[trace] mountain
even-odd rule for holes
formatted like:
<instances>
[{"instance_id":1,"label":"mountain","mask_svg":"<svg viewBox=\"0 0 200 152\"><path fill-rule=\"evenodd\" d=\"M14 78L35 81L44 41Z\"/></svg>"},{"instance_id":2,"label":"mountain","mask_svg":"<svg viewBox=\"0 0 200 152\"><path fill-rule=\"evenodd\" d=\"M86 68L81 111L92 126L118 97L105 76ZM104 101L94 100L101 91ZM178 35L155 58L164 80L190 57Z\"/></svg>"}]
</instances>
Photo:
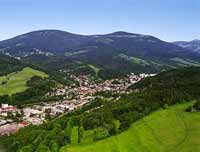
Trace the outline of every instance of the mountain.
<instances>
[{"instance_id":1,"label":"mountain","mask_svg":"<svg viewBox=\"0 0 200 152\"><path fill-rule=\"evenodd\" d=\"M189 50L195 52L200 53L200 40L196 39L197 40L188 41L190 42L184 41L180 41L172 42L175 44L181 47Z\"/></svg>"},{"instance_id":2,"label":"mountain","mask_svg":"<svg viewBox=\"0 0 200 152\"><path fill-rule=\"evenodd\" d=\"M57 54L64 53L73 52L77 52L74 54L83 54L88 52L97 50L102 47L105 49L113 49L116 51L121 51L121 52L133 55L138 55L142 57L150 57L154 56L161 57L164 55L166 57L173 57L177 54L185 54L186 52L185 50L170 43L165 42L158 39L152 36L144 35L129 33L121 31L103 35L82 35L74 34L67 32L56 30L43 30L39 31L36 31L25 34L6 40L0 42L0 47L1 51L10 53L11 54L16 54L20 56L25 52L30 52L36 50L46 51Z\"/></svg>"},{"instance_id":3,"label":"mountain","mask_svg":"<svg viewBox=\"0 0 200 152\"><path fill-rule=\"evenodd\" d=\"M83 36L70 33L62 31L56 30L42 30L40 31L36 31L25 34L0 42L0 48L4 51L8 52L12 54L22 55L24 53L33 51L37 49L39 50L52 52L53 53L61 53L68 50L69 49L76 48L87 42L87 36Z\"/></svg>"},{"instance_id":4,"label":"mountain","mask_svg":"<svg viewBox=\"0 0 200 152\"><path fill-rule=\"evenodd\" d=\"M90 64L95 66L102 70L100 72L102 76L109 75L111 76L117 74L135 72L156 72L164 70L170 68L186 66L199 66L200 54L186 49L177 45L163 41L155 37L148 35L144 35L124 32L120 31L108 34L100 35L85 35L73 34L68 32L56 30L42 30L28 33L6 40L0 42L0 52L10 55L10 56L19 57L23 60L35 61L36 57L35 55L40 55L40 60L42 56L46 56L46 60L53 56L64 58L69 61L77 61L83 63Z\"/></svg>"}]
</instances>

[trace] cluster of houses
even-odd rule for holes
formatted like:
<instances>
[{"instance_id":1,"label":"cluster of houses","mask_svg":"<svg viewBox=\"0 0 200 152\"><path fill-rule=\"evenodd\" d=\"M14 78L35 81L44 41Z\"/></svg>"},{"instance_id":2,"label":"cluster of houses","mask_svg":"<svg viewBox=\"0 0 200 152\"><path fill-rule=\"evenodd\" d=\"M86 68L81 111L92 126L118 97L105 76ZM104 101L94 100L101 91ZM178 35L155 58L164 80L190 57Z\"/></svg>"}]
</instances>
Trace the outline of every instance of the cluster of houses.
<instances>
[{"instance_id":1,"label":"cluster of houses","mask_svg":"<svg viewBox=\"0 0 200 152\"><path fill-rule=\"evenodd\" d=\"M7 135L9 135L15 133L21 128L28 126L29 124L25 122L19 122L21 123L12 122L14 123L10 123L0 126L0 136Z\"/></svg>"},{"instance_id":2,"label":"cluster of houses","mask_svg":"<svg viewBox=\"0 0 200 152\"><path fill-rule=\"evenodd\" d=\"M95 83L95 82L90 80L87 76L83 76L75 77L77 82L79 82L79 86L70 87L66 86L62 88L58 88L51 92L47 95L56 96L63 96L63 100L55 102L47 103L42 103L31 106L25 107L22 109L18 109L14 106L6 104L2 104L0 108L0 136L3 135L12 133L16 132L21 128L31 124L34 125L38 125L44 123L50 116L50 118L59 116L65 113L71 112L82 107L84 105L88 103L93 99L96 98L95 94L99 92L106 91L111 91L115 93L127 93L127 88L131 85L137 82L146 77L154 76L156 74L142 74L136 75L133 73L122 79L117 79L107 80L103 82L99 83ZM17 122L9 118L8 117L10 113L15 117L17 113L20 114L21 118L19 122Z\"/></svg>"},{"instance_id":3,"label":"cluster of houses","mask_svg":"<svg viewBox=\"0 0 200 152\"><path fill-rule=\"evenodd\" d=\"M6 116L8 116L8 113L12 113L14 116L17 111L17 108L14 106L13 106L6 104L2 104L0 108L0 116L8 117Z\"/></svg>"},{"instance_id":4,"label":"cluster of houses","mask_svg":"<svg viewBox=\"0 0 200 152\"><path fill-rule=\"evenodd\" d=\"M115 79L107 80L101 83L96 84L95 82L90 80L87 76L80 76L75 78L75 79L79 84L79 86L77 87L67 88L69 87L61 88L56 90L56 95L65 95L65 97L71 99L70 93L71 94L73 94L75 99L84 100L85 100L85 97L90 98L96 93L98 92L107 91L111 91L115 93L126 93L128 87L133 84L136 83L144 78L153 76L156 74L146 74L144 73L137 75L133 73L122 79Z\"/></svg>"},{"instance_id":5,"label":"cluster of houses","mask_svg":"<svg viewBox=\"0 0 200 152\"><path fill-rule=\"evenodd\" d=\"M14 133L19 130L19 129L28 125L28 123L24 122L19 122L21 123L13 122L15 121L10 118L9 119L9 114L13 115L11 116L16 116L17 113L21 111L14 106L6 104L2 104L0 108L0 136L4 135L8 135L12 133Z\"/></svg>"}]
</instances>

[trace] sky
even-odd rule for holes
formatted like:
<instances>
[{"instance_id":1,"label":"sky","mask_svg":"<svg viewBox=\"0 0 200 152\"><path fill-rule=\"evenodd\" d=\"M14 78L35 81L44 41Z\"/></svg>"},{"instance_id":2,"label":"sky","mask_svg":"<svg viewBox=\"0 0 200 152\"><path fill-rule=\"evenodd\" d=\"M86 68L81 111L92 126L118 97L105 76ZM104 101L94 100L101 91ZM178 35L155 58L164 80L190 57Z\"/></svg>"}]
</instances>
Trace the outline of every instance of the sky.
<instances>
[{"instance_id":1,"label":"sky","mask_svg":"<svg viewBox=\"0 0 200 152\"><path fill-rule=\"evenodd\" d=\"M142 34L151 35L155 36L163 40L171 42L171 41L200 39L200 0L0 0L0 40L7 39L31 31L47 29L57 29L79 34L100 34L109 33L117 31L123 31Z\"/></svg>"}]
</instances>

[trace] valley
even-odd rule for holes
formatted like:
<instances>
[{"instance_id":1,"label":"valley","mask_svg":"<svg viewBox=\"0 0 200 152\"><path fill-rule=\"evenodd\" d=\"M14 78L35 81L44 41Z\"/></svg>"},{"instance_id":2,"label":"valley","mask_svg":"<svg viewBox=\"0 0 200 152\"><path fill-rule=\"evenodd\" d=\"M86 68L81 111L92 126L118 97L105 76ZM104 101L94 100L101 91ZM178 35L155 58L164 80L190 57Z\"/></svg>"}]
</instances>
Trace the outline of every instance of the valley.
<instances>
[{"instance_id":1,"label":"valley","mask_svg":"<svg viewBox=\"0 0 200 152\"><path fill-rule=\"evenodd\" d=\"M48 95L53 97L59 95L61 97L58 101L52 100L50 103L47 97L47 102L35 103L21 107L23 109L14 109L18 111L12 118L9 111L7 114L12 121L2 125L0 128L2 137L0 138L0 142L6 147L8 151L12 151L19 150L28 152L41 151L60 151L62 152L69 151L73 152L78 151L82 152L87 151L141 151L184 151L199 150L198 144L199 132L199 121L200 117L198 109L199 87L199 78L200 68L196 67L176 69L164 72L157 75L140 74L138 75L133 74L126 77L107 80L100 82L96 82L90 79L86 76L71 76L80 84L76 86L65 86L55 85L59 88L45 92L45 96ZM40 83L47 80L36 77L30 81L34 84ZM21 143L9 146L14 141ZM4 104L3 106L8 108L8 105ZM5 133L9 136L4 137Z\"/></svg>"},{"instance_id":2,"label":"valley","mask_svg":"<svg viewBox=\"0 0 200 152\"><path fill-rule=\"evenodd\" d=\"M74 79L80 85L76 86L67 86L60 85L44 95L48 98L55 97L59 97L59 100L42 102L36 103L30 103L24 106L22 101L16 105L14 98L11 103L12 105L7 104L1 101L2 105L0 108L0 136L9 135L17 132L21 128L26 127L30 125L39 125L44 123L50 119L55 119L63 115L63 114L70 113L76 110L81 108L99 98L103 98L109 100L118 100L121 94L126 93L132 93L127 91L126 91L129 86L133 84L138 82L143 79L154 75L156 74L143 74L138 75L132 74L127 76L122 79L115 79L107 80L103 82L99 83L94 83L96 82L91 80L86 76L82 76L76 77L71 75ZM47 77L47 75L39 71L34 70L30 68L26 68L21 71L14 73L8 75L2 78L10 80L14 79L17 84L23 84L23 87L28 87L26 85L30 78L34 76ZM5 86L1 86L6 90L9 90ZM11 93L9 98L13 98ZM14 88L11 88L12 91L15 91ZM31 98L31 94L29 96L28 98ZM108 97L104 97L104 93L106 96ZM115 93L115 97L111 97L114 95ZM23 90L20 91L23 92Z\"/></svg>"},{"instance_id":3,"label":"valley","mask_svg":"<svg viewBox=\"0 0 200 152\"><path fill-rule=\"evenodd\" d=\"M0 0L0 17L1 21L0 36L0 152L200 152L200 36L199 29L200 1L196 0L111 0L58 0Z\"/></svg>"},{"instance_id":4,"label":"valley","mask_svg":"<svg viewBox=\"0 0 200 152\"><path fill-rule=\"evenodd\" d=\"M113 151L135 152L144 151L154 152L159 151L198 151L199 123L200 71L200 54L196 51L192 51L191 48L183 47L180 42L172 43L166 42L150 35L135 34L121 31L107 34L97 35L82 35L56 30L42 30L28 33L6 40L0 42L0 101L1 105L0 112L0 141L7 152L63 152L68 151L72 152ZM190 144L193 145L191 149Z\"/></svg>"}]
</instances>

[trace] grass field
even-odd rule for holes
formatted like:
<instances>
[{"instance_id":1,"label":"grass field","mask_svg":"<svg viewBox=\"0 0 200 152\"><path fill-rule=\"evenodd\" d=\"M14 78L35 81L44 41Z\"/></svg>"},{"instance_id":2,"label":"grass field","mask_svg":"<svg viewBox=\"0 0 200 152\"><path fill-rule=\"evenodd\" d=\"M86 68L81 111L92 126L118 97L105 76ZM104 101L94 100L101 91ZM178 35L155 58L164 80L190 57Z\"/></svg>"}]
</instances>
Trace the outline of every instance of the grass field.
<instances>
[{"instance_id":1,"label":"grass field","mask_svg":"<svg viewBox=\"0 0 200 152\"><path fill-rule=\"evenodd\" d=\"M160 110L156 112L133 124L130 129L116 136L111 137L104 140L93 143L85 144L81 144L76 146L64 147L61 150L61 152L195 152L200 151L200 113L188 113L184 110L193 103L186 103L184 104L176 105L164 110Z\"/></svg>"},{"instance_id":2,"label":"grass field","mask_svg":"<svg viewBox=\"0 0 200 152\"><path fill-rule=\"evenodd\" d=\"M16 72L9 74L5 76L0 77L0 95L9 95L25 91L27 88L26 84L28 80L29 80L34 76L46 77L48 76L44 73L40 71L35 70L27 67L28 68L25 68L21 71Z\"/></svg>"}]
</instances>

